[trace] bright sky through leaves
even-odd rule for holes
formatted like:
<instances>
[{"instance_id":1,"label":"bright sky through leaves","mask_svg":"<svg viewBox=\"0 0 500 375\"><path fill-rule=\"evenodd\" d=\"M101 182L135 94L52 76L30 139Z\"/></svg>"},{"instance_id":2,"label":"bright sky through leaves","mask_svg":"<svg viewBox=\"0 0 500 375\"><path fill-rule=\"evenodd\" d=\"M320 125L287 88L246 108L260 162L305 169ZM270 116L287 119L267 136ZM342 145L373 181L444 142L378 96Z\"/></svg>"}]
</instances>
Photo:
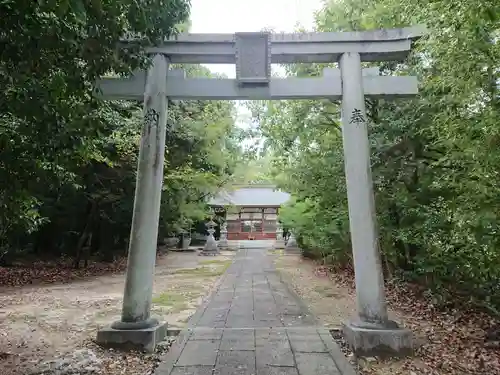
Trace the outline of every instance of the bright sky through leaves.
<instances>
[{"instance_id":1,"label":"bright sky through leaves","mask_svg":"<svg viewBox=\"0 0 500 375\"><path fill-rule=\"evenodd\" d=\"M277 32L293 32L298 25L312 31L314 20L314 13L321 8L322 0L254 0L250 1L238 0L191 0L191 19L192 23L191 32L196 33L226 33L259 31L263 29L271 29ZM224 74L231 78L235 77L235 65L212 64L207 66L211 71ZM238 126L248 127L247 111L242 106L238 106Z\"/></svg>"},{"instance_id":2,"label":"bright sky through leaves","mask_svg":"<svg viewBox=\"0 0 500 375\"><path fill-rule=\"evenodd\" d=\"M259 31L265 28L270 28L277 32L293 32L298 24L310 30L312 29L314 20L314 12L321 8L322 0L251 0L191 0L191 16L192 24L191 33L226 33ZM211 65L210 69L215 72L225 73L230 79L235 77L234 65Z\"/></svg>"}]
</instances>

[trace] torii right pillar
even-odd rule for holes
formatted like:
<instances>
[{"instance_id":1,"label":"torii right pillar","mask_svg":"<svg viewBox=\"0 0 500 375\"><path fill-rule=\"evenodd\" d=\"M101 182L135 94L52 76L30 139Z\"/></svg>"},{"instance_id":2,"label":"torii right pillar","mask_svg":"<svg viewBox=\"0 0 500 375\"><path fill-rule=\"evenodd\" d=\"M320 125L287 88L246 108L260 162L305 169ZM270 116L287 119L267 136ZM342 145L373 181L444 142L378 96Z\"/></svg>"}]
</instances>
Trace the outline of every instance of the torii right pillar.
<instances>
[{"instance_id":1,"label":"torii right pillar","mask_svg":"<svg viewBox=\"0 0 500 375\"><path fill-rule=\"evenodd\" d=\"M388 318L382 269L379 250L373 187L370 158L370 150L363 84L363 78L360 53L355 52L346 52L341 55L339 62L342 81L342 127L345 167L349 212L350 229L354 264L357 302L357 316L342 327L346 340L356 355L365 356L402 356L411 354L413 350L413 340L411 331L400 327Z\"/></svg>"}]
</instances>

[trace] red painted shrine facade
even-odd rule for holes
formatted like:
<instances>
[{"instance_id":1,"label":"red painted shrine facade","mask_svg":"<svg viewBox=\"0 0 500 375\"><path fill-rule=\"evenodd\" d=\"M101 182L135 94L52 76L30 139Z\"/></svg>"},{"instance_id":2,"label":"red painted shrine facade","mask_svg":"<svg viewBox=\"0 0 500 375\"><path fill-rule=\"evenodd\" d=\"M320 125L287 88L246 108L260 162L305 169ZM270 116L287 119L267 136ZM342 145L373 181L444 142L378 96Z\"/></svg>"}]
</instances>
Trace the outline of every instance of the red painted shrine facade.
<instances>
[{"instance_id":1,"label":"red painted shrine facade","mask_svg":"<svg viewBox=\"0 0 500 375\"><path fill-rule=\"evenodd\" d=\"M250 185L246 186L235 187L231 192L224 191L214 198L209 203L215 213L223 217L227 224L228 240L253 240L276 239L276 233L280 206L289 199L289 194L276 190L274 186L266 185Z\"/></svg>"},{"instance_id":2,"label":"red painted shrine facade","mask_svg":"<svg viewBox=\"0 0 500 375\"><path fill-rule=\"evenodd\" d=\"M277 218L279 207L254 207L238 207L238 212L232 213L230 211L226 213L226 217L228 236L228 240L251 240L274 239L276 238Z\"/></svg>"}]
</instances>

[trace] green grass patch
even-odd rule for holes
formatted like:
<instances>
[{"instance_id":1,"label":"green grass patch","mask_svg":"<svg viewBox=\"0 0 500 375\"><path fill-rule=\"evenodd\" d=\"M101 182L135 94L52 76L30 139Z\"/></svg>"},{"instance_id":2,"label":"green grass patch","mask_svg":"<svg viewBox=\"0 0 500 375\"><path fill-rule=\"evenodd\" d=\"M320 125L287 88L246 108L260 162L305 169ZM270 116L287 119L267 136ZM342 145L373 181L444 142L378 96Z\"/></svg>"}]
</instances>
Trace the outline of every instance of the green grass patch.
<instances>
[{"instance_id":1,"label":"green grass patch","mask_svg":"<svg viewBox=\"0 0 500 375\"><path fill-rule=\"evenodd\" d=\"M223 274L231 264L233 262L230 260L208 260L202 262L203 266L195 268L181 269L174 271L173 274L185 275L195 277L206 277L219 276Z\"/></svg>"},{"instance_id":2,"label":"green grass patch","mask_svg":"<svg viewBox=\"0 0 500 375\"><path fill-rule=\"evenodd\" d=\"M218 263L221 267L222 271L225 272L233 262L232 260L222 260L224 261L220 261L220 263Z\"/></svg>"},{"instance_id":3,"label":"green grass patch","mask_svg":"<svg viewBox=\"0 0 500 375\"><path fill-rule=\"evenodd\" d=\"M216 268L202 267L197 267L199 268L187 269L179 269L172 273L177 274L191 276L195 277L204 276L210 277L211 276L219 276L223 274L225 270L220 269Z\"/></svg>"},{"instance_id":4,"label":"green grass patch","mask_svg":"<svg viewBox=\"0 0 500 375\"><path fill-rule=\"evenodd\" d=\"M212 260L205 260L200 262L201 265L226 265L229 261L229 264L233 261L229 260L219 260L216 259Z\"/></svg>"},{"instance_id":5,"label":"green grass patch","mask_svg":"<svg viewBox=\"0 0 500 375\"><path fill-rule=\"evenodd\" d=\"M152 303L163 306L169 307L173 307L180 304L184 304L187 298L189 298L189 295L183 295L178 293L172 292L165 292L156 296L152 299Z\"/></svg>"},{"instance_id":6,"label":"green grass patch","mask_svg":"<svg viewBox=\"0 0 500 375\"><path fill-rule=\"evenodd\" d=\"M116 312L110 309L105 309L107 310L99 310L99 311L95 313L94 318L99 319L106 317L111 314L115 313Z\"/></svg>"},{"instance_id":7,"label":"green grass patch","mask_svg":"<svg viewBox=\"0 0 500 375\"><path fill-rule=\"evenodd\" d=\"M282 255L284 254L284 250L282 249L271 249L267 251L269 252L268 253L275 255Z\"/></svg>"},{"instance_id":8,"label":"green grass patch","mask_svg":"<svg viewBox=\"0 0 500 375\"><path fill-rule=\"evenodd\" d=\"M161 306L170 307L175 307L183 304L204 294L204 288L199 285L183 284L178 286L167 291L162 292L154 296L151 303Z\"/></svg>"},{"instance_id":9,"label":"green grass patch","mask_svg":"<svg viewBox=\"0 0 500 375\"><path fill-rule=\"evenodd\" d=\"M187 303L179 303L171 307L169 312L173 314L182 312L183 310L187 310L189 307Z\"/></svg>"},{"instance_id":10,"label":"green grass patch","mask_svg":"<svg viewBox=\"0 0 500 375\"><path fill-rule=\"evenodd\" d=\"M23 320L26 322L36 322L37 320L37 316L32 314L25 313L21 313L11 312L7 314L6 319L7 321L12 322Z\"/></svg>"}]
</instances>

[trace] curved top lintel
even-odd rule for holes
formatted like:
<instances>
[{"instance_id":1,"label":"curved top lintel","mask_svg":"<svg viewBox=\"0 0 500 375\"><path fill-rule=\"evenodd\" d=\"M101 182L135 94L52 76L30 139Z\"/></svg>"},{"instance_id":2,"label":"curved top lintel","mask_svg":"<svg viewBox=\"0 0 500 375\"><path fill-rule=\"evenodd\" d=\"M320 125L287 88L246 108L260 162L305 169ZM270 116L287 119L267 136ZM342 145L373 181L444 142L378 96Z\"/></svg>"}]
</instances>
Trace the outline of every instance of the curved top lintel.
<instances>
[{"instance_id":1,"label":"curved top lintel","mask_svg":"<svg viewBox=\"0 0 500 375\"><path fill-rule=\"evenodd\" d=\"M421 38L426 32L426 28L423 24L410 27L390 29L381 29L365 31L325 32L287 33L271 33L271 43L316 42L377 42L392 41ZM223 43L234 42L235 34L190 33L182 33L167 39L166 42L209 43Z\"/></svg>"},{"instance_id":2,"label":"curved top lintel","mask_svg":"<svg viewBox=\"0 0 500 375\"><path fill-rule=\"evenodd\" d=\"M411 39L417 39L426 34L426 28L423 24L409 27L389 29L380 29L364 31L326 32L285 33L270 33L270 43L317 42L376 42L393 41ZM235 39L235 34L205 33L182 33L166 39L164 43L168 44L177 42L192 43L233 43ZM138 37L126 37L122 39L122 42L132 41ZM255 32L254 34L262 33L265 34L268 32Z\"/></svg>"},{"instance_id":3,"label":"curved top lintel","mask_svg":"<svg viewBox=\"0 0 500 375\"><path fill-rule=\"evenodd\" d=\"M281 34L273 34L271 41L274 42L331 42L349 42L353 43L360 42L383 42L403 40L413 39L417 39L423 36L426 32L426 27L421 25L403 28L387 29L380 29L365 31L328 32L297 33L291 34L283 34L282 40L277 38Z\"/></svg>"}]
</instances>

